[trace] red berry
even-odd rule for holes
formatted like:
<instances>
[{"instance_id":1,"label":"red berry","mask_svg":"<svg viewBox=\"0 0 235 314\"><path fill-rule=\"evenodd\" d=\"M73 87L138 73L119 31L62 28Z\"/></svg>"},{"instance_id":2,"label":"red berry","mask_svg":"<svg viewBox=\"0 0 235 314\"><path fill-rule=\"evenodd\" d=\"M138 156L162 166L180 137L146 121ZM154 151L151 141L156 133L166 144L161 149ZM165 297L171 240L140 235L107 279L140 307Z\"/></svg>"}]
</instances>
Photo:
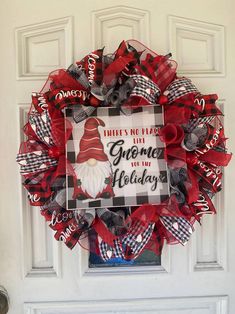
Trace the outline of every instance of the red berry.
<instances>
[{"instance_id":1,"label":"red berry","mask_svg":"<svg viewBox=\"0 0 235 314\"><path fill-rule=\"evenodd\" d=\"M188 155L186 159L187 163L191 165L193 165L197 164L198 160L198 158L194 155Z\"/></svg>"},{"instance_id":2,"label":"red berry","mask_svg":"<svg viewBox=\"0 0 235 314\"><path fill-rule=\"evenodd\" d=\"M48 151L48 155L53 158L58 158L60 156L60 152L57 147L51 147Z\"/></svg>"},{"instance_id":3,"label":"red berry","mask_svg":"<svg viewBox=\"0 0 235 314\"><path fill-rule=\"evenodd\" d=\"M168 97L164 95L161 95L158 101L159 104L161 105L165 105L168 101Z\"/></svg>"},{"instance_id":4,"label":"red berry","mask_svg":"<svg viewBox=\"0 0 235 314\"><path fill-rule=\"evenodd\" d=\"M99 106L100 102L101 101L96 98L97 97L91 96L90 99L90 105L95 107Z\"/></svg>"}]
</instances>

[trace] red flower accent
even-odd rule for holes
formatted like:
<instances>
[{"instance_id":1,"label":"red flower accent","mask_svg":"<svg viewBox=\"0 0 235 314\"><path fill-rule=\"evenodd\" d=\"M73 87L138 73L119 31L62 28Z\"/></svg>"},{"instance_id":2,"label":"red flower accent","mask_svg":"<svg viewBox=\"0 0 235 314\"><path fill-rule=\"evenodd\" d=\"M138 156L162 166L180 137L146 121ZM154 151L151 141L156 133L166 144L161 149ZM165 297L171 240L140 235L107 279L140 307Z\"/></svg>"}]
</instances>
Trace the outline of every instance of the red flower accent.
<instances>
[{"instance_id":1,"label":"red flower accent","mask_svg":"<svg viewBox=\"0 0 235 314\"><path fill-rule=\"evenodd\" d=\"M173 144L180 144L182 141L184 137L184 131L180 125L172 124L173 123L168 123L168 124L160 129L159 132L160 139L168 145Z\"/></svg>"}]
</instances>

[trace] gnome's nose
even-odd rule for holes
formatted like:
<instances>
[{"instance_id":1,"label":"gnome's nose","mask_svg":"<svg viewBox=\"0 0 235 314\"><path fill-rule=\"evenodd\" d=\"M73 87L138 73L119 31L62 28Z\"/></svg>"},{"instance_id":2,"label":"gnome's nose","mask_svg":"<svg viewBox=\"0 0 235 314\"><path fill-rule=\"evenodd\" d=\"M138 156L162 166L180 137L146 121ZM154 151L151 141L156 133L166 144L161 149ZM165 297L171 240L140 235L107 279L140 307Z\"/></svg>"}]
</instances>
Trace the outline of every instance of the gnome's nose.
<instances>
[{"instance_id":1,"label":"gnome's nose","mask_svg":"<svg viewBox=\"0 0 235 314\"><path fill-rule=\"evenodd\" d=\"M94 158L91 158L87 160L87 164L91 167L92 167L96 166L97 162L98 161Z\"/></svg>"}]
</instances>

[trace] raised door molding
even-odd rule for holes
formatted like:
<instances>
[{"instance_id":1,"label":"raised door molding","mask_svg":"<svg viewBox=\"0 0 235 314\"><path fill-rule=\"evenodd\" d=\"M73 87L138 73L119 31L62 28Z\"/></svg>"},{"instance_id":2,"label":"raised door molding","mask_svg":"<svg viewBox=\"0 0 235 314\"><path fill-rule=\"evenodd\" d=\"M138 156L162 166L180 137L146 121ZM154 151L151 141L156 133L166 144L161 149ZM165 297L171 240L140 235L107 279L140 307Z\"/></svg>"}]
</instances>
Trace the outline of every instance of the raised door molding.
<instances>
[{"instance_id":1,"label":"raised door molding","mask_svg":"<svg viewBox=\"0 0 235 314\"><path fill-rule=\"evenodd\" d=\"M61 277L61 244L53 239L53 231L50 229L45 220L40 213L40 208L30 206L28 200L26 191L22 186L21 195L21 206L22 226L21 230L22 236L23 263L22 261L23 269L23 277ZM27 115L30 106L26 104L19 104L19 125L21 131L27 120ZM25 139L22 130L20 133L20 143Z\"/></svg>"},{"instance_id":2,"label":"raised door molding","mask_svg":"<svg viewBox=\"0 0 235 314\"><path fill-rule=\"evenodd\" d=\"M190 271L222 271L227 270L227 231L226 214L224 194L225 189L224 184L225 180L223 179L222 186L223 184L223 190L217 193L213 201L215 207L217 211L216 216L207 215L203 217L202 224L201 226L196 226L196 232L192 236L189 253L190 265ZM223 109L225 100L219 100L218 105L222 112L224 111ZM215 126L218 128L219 124L218 120ZM222 117L221 121L224 123L224 119Z\"/></svg>"},{"instance_id":3,"label":"raised door molding","mask_svg":"<svg viewBox=\"0 0 235 314\"><path fill-rule=\"evenodd\" d=\"M153 299L119 300L94 301L94 300L70 302L52 302L30 303L24 303L24 314L74 314L83 313L81 314L90 313L102 313L129 314L133 313L166 314L227 314L228 300L227 296L213 296L209 297L197 297L175 298Z\"/></svg>"},{"instance_id":4,"label":"raised door molding","mask_svg":"<svg viewBox=\"0 0 235 314\"><path fill-rule=\"evenodd\" d=\"M47 78L49 72L59 68L66 68L73 62L73 42L72 17L66 17L64 18L58 19L45 22L17 28L15 32L16 44L16 53L17 75L17 80L43 80Z\"/></svg>"},{"instance_id":5,"label":"raised door molding","mask_svg":"<svg viewBox=\"0 0 235 314\"><path fill-rule=\"evenodd\" d=\"M224 26L200 21L173 16L168 16L169 38L169 47L174 59L177 60L178 66L178 73L192 77L218 77L226 75L225 74L224 36Z\"/></svg>"},{"instance_id":6,"label":"raised door molding","mask_svg":"<svg viewBox=\"0 0 235 314\"><path fill-rule=\"evenodd\" d=\"M225 221L224 205L224 196L222 191L216 198L214 202L218 213L214 216L209 215L204 217L202 222L202 226L197 226L196 231L192 237L192 240L190 246L190 271L222 271L227 269L227 246L226 233L227 233Z\"/></svg>"},{"instance_id":7,"label":"raised door molding","mask_svg":"<svg viewBox=\"0 0 235 314\"><path fill-rule=\"evenodd\" d=\"M139 40L148 46L149 44L149 12L145 10L142 10L125 6L117 6L109 8L95 11L93 11L92 16L92 44L94 49L96 49L105 46L108 52L112 52L116 50L118 44L123 40L131 39L135 39Z\"/></svg>"}]
</instances>

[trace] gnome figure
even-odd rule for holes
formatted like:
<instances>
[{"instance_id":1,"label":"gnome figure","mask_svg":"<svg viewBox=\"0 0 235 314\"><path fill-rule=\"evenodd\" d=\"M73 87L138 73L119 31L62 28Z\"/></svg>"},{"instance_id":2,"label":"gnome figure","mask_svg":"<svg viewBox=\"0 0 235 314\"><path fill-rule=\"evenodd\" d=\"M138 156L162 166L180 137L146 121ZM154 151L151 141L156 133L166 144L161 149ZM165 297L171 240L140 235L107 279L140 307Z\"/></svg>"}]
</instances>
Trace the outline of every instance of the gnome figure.
<instances>
[{"instance_id":1,"label":"gnome figure","mask_svg":"<svg viewBox=\"0 0 235 314\"><path fill-rule=\"evenodd\" d=\"M75 164L74 169L76 176L76 180L74 192L74 198L80 200L106 198L110 198L114 196L112 185L112 172L111 165L106 154L104 152L104 148L100 136L98 129L99 126L105 127L104 123L100 118L91 117L85 122L84 129L84 133L80 141L79 146L80 150L77 156L76 165Z\"/></svg>"}]
</instances>

